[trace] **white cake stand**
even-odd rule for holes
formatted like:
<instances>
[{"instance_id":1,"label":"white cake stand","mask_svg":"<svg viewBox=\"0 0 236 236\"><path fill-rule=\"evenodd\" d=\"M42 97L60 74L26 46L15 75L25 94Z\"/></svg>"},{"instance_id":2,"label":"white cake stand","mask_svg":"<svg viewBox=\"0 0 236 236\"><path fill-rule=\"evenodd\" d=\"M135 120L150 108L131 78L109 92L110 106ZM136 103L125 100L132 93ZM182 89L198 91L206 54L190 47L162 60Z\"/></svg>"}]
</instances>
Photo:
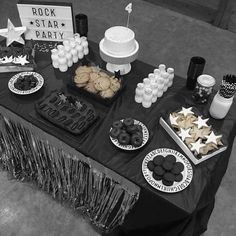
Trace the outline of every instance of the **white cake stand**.
<instances>
[{"instance_id":1,"label":"white cake stand","mask_svg":"<svg viewBox=\"0 0 236 236\"><path fill-rule=\"evenodd\" d=\"M136 60L137 56L138 56L139 46L138 42L135 39L135 49L131 53L120 55L113 54L107 51L105 47L104 46L104 39L102 39L99 44L100 54L101 58L106 62L107 62L106 69L111 72L113 73L116 71L120 70L120 74L123 75L129 73L131 69L131 65L130 63Z\"/></svg>"}]
</instances>

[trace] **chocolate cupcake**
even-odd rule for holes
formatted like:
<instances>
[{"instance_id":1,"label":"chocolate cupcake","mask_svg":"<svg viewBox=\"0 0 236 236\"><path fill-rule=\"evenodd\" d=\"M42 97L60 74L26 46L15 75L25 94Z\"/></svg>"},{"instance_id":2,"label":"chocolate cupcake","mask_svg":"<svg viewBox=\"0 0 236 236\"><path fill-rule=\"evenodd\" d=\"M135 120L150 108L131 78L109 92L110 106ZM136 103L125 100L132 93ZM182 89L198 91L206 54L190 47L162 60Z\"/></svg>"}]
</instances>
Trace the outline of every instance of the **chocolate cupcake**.
<instances>
[{"instance_id":1,"label":"chocolate cupcake","mask_svg":"<svg viewBox=\"0 0 236 236\"><path fill-rule=\"evenodd\" d=\"M162 178L163 177L158 175L154 172L153 171L152 176L155 180L160 181Z\"/></svg>"},{"instance_id":2,"label":"chocolate cupcake","mask_svg":"<svg viewBox=\"0 0 236 236\"><path fill-rule=\"evenodd\" d=\"M162 176L165 174L165 170L160 166L156 166L154 169L154 171L157 175Z\"/></svg>"},{"instance_id":3,"label":"chocolate cupcake","mask_svg":"<svg viewBox=\"0 0 236 236\"><path fill-rule=\"evenodd\" d=\"M164 160L164 163L163 161L162 166L165 170L170 171L172 169L173 165L174 164L168 161Z\"/></svg>"},{"instance_id":4,"label":"chocolate cupcake","mask_svg":"<svg viewBox=\"0 0 236 236\"><path fill-rule=\"evenodd\" d=\"M184 176L180 173L181 174L175 175L175 181L178 182L182 181L183 177Z\"/></svg>"},{"instance_id":5,"label":"chocolate cupcake","mask_svg":"<svg viewBox=\"0 0 236 236\"><path fill-rule=\"evenodd\" d=\"M154 163L152 162L154 161L149 161L147 164L147 168L151 171L153 171L155 167Z\"/></svg>"},{"instance_id":6,"label":"chocolate cupcake","mask_svg":"<svg viewBox=\"0 0 236 236\"><path fill-rule=\"evenodd\" d=\"M180 162L176 162L173 166L173 167L171 171L173 174L177 175L183 171L184 169L184 165Z\"/></svg>"},{"instance_id":7,"label":"chocolate cupcake","mask_svg":"<svg viewBox=\"0 0 236 236\"><path fill-rule=\"evenodd\" d=\"M157 165L162 165L163 161L164 161L164 157L160 155L156 156L153 160L154 164Z\"/></svg>"},{"instance_id":8,"label":"chocolate cupcake","mask_svg":"<svg viewBox=\"0 0 236 236\"><path fill-rule=\"evenodd\" d=\"M173 184L173 182L172 181L168 181L164 179L162 179L162 183L167 186L172 186Z\"/></svg>"},{"instance_id":9,"label":"chocolate cupcake","mask_svg":"<svg viewBox=\"0 0 236 236\"><path fill-rule=\"evenodd\" d=\"M170 161L168 162L175 163L176 161L176 157L172 155L168 155L165 157L165 161Z\"/></svg>"}]
</instances>

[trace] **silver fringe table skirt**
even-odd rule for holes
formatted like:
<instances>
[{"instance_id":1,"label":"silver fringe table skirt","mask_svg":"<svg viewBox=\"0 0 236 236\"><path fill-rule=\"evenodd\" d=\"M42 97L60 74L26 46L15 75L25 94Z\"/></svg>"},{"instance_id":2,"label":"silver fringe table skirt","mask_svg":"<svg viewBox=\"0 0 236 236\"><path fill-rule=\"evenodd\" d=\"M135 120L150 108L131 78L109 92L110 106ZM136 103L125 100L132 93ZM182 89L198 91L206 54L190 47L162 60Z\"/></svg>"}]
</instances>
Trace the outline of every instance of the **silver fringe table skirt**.
<instances>
[{"instance_id":1,"label":"silver fringe table skirt","mask_svg":"<svg viewBox=\"0 0 236 236\"><path fill-rule=\"evenodd\" d=\"M105 232L109 232L119 225L122 225L126 215L132 208L139 198L140 188L136 185L113 171L105 167L91 158L86 156L55 137L49 134L0 105L0 165L11 174L13 178L23 181L29 181L34 182L37 186L50 194L55 199L59 201L68 203L76 210L83 210L88 216L92 223Z\"/></svg>"}]
</instances>

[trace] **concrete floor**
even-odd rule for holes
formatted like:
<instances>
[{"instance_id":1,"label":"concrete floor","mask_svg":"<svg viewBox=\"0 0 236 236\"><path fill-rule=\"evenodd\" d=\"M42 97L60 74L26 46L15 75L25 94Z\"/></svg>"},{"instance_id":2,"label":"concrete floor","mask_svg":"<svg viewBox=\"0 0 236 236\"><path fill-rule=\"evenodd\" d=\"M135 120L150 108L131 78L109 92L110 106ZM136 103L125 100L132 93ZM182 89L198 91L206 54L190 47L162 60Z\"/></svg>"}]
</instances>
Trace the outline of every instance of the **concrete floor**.
<instances>
[{"instance_id":1,"label":"concrete floor","mask_svg":"<svg viewBox=\"0 0 236 236\"><path fill-rule=\"evenodd\" d=\"M212 26L208 24L140 0L133 0L133 10L130 21L130 26L135 32L141 48L140 51L139 59L155 66L160 63L164 63L175 68L177 74L185 77L189 60L192 56L197 55L203 56L208 61L204 72L214 76L219 84L224 74L228 73L232 73L236 74L236 34ZM49 196L28 183L20 183L14 180L8 180L6 172L0 171L0 235L7 236L38 236L45 235L54 236L65 235L72 236L76 235L83 236L94 236L99 235L82 215L75 214L69 209L52 200ZM204 236L231 236L236 235L236 227L235 223L236 215L236 206L235 202L236 192L236 188L234 183L236 183L236 160L234 156L236 152L236 145L234 145L229 165L227 172L217 193L215 209L210 220L208 230ZM115 0L72 0L75 14L82 12L88 15L89 19L89 39L98 42L103 36L105 29L114 25L124 25L126 21L126 13L123 9L130 0L117 1ZM0 28L6 27L7 18L9 17L15 25L20 25L16 9L16 0L0 0Z\"/></svg>"}]
</instances>

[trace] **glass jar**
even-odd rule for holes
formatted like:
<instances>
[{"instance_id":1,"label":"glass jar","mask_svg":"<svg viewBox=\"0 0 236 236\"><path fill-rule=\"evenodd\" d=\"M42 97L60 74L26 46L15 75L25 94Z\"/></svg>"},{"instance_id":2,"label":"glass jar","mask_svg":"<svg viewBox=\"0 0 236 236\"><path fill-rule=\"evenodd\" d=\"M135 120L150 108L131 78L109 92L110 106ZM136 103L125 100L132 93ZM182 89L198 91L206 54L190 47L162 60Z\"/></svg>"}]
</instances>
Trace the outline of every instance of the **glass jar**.
<instances>
[{"instance_id":1,"label":"glass jar","mask_svg":"<svg viewBox=\"0 0 236 236\"><path fill-rule=\"evenodd\" d=\"M235 97L227 98L223 97L218 93L214 96L214 100L213 98L209 111L209 112L212 117L216 119L223 119L227 114L230 109L231 106L233 102L233 98Z\"/></svg>"},{"instance_id":2,"label":"glass jar","mask_svg":"<svg viewBox=\"0 0 236 236\"><path fill-rule=\"evenodd\" d=\"M209 97L212 92L213 88L215 84L215 80L212 76L204 74L202 75L200 75L197 79L197 83L193 93L193 99L194 99L196 103L203 104L207 102Z\"/></svg>"}]
</instances>

